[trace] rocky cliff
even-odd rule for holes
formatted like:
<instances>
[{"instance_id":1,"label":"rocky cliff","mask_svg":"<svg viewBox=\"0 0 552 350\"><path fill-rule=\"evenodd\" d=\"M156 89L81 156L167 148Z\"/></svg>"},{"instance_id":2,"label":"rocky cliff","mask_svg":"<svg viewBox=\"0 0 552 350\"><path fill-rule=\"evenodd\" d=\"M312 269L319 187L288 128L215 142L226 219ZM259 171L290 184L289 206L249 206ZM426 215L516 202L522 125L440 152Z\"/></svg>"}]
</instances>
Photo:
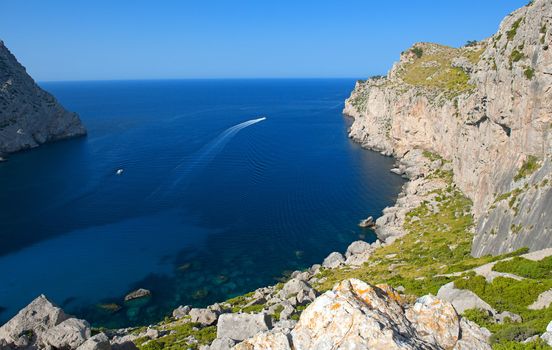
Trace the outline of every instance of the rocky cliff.
<instances>
[{"instance_id":1,"label":"rocky cliff","mask_svg":"<svg viewBox=\"0 0 552 350\"><path fill-rule=\"evenodd\" d=\"M421 42L403 53L386 77L376 77L357 84L346 104L344 113L354 118L349 136L368 148L401 158L415 148L433 152L451 161L455 184L473 201L473 212L476 224L472 254L478 256L508 252L524 247L534 250L552 246L552 195L550 178L552 167L552 49L548 48L552 41L552 1L537 0L505 17L496 35L481 42L470 42L466 47L454 48Z\"/></svg>"},{"instance_id":2,"label":"rocky cliff","mask_svg":"<svg viewBox=\"0 0 552 350\"><path fill-rule=\"evenodd\" d=\"M36 147L43 143L87 134L77 114L64 109L51 94L41 89L27 73L25 69L0 40L0 155Z\"/></svg>"}]
</instances>

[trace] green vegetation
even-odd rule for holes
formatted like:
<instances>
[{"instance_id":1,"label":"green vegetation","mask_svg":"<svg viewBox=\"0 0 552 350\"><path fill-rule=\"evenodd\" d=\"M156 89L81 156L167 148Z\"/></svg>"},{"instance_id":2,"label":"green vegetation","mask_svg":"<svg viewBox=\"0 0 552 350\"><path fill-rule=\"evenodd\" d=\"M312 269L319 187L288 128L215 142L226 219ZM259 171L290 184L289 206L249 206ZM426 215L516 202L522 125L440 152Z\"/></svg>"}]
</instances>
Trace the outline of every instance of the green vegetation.
<instances>
[{"instance_id":1,"label":"green vegetation","mask_svg":"<svg viewBox=\"0 0 552 350\"><path fill-rule=\"evenodd\" d=\"M477 45L478 43L478 41L476 40L468 40L465 45L467 47L472 47Z\"/></svg>"},{"instance_id":2,"label":"green vegetation","mask_svg":"<svg viewBox=\"0 0 552 350\"><path fill-rule=\"evenodd\" d=\"M525 58L525 55L517 49L513 49L510 56L510 67L514 66L513 65L513 63L517 62Z\"/></svg>"},{"instance_id":3,"label":"green vegetation","mask_svg":"<svg viewBox=\"0 0 552 350\"><path fill-rule=\"evenodd\" d=\"M518 234L520 231L521 233L522 227L523 229L522 225L516 225L512 224L510 228L511 232L514 234Z\"/></svg>"},{"instance_id":4,"label":"green vegetation","mask_svg":"<svg viewBox=\"0 0 552 350\"><path fill-rule=\"evenodd\" d=\"M411 52L415 54L418 59L422 57L423 55L423 49L419 47L415 47L411 49Z\"/></svg>"},{"instance_id":5,"label":"green vegetation","mask_svg":"<svg viewBox=\"0 0 552 350\"><path fill-rule=\"evenodd\" d=\"M409 212L404 226L408 234L398 239L393 243L377 250L371 258L371 262L357 269L344 269L324 270L321 275L327 279L317 287L322 291L330 289L335 283L347 278L357 278L372 283L386 283L396 287L402 284L407 293L419 296L429 293L436 294L440 287L453 279L453 278L439 275L466 270L494 260L492 257L474 258L470 255L472 237L470 230L473 225L473 219L470 212L472 203L459 191L453 187L451 177L440 178L446 183L446 187L435 192L436 207L426 201L416 208ZM428 152L427 155L430 159L436 156Z\"/></svg>"},{"instance_id":6,"label":"green vegetation","mask_svg":"<svg viewBox=\"0 0 552 350\"><path fill-rule=\"evenodd\" d=\"M469 83L469 75L461 68L452 66L452 59L460 57L465 57L473 64L477 63L480 59L483 49L475 50L472 48L462 48L458 49L449 47L431 44L430 49L423 49L423 55L416 55L417 59L413 62L404 64L400 73L400 77L407 83L411 85L423 87L433 90L448 92L449 97L457 96L458 94L472 90L475 87ZM416 47L411 50L421 49L420 47Z\"/></svg>"},{"instance_id":7,"label":"green vegetation","mask_svg":"<svg viewBox=\"0 0 552 350\"><path fill-rule=\"evenodd\" d=\"M518 29L523 19L523 17L521 17L513 23L511 28L506 33L508 41L511 41L516 36L517 32Z\"/></svg>"},{"instance_id":8,"label":"green vegetation","mask_svg":"<svg viewBox=\"0 0 552 350\"><path fill-rule=\"evenodd\" d=\"M198 349L202 345L210 344L216 337L216 326L212 326L200 328L199 324L188 322L175 322L166 328L167 331L173 331L174 333L154 340L150 340L146 337L137 339L135 343L140 350L162 350ZM193 336L199 343L189 343L188 337Z\"/></svg>"},{"instance_id":9,"label":"green vegetation","mask_svg":"<svg viewBox=\"0 0 552 350\"><path fill-rule=\"evenodd\" d=\"M533 303L541 293L552 288L552 279L541 270L550 264L551 259L535 265L527 262L520 258L513 258L515 262L522 262L521 267L517 267L511 262L499 262L495 268L502 272L519 273L527 278L520 281L511 278L497 277L490 283L486 282L484 277L472 275L456 280L454 285L458 288L471 290L500 312L509 311L521 315L523 322L517 323L491 324L489 320L474 312L470 312L470 319L482 326L489 328L493 333L492 342L501 344L511 341L520 341L536 334L542 334L545 330L548 323L552 317L552 311L550 307L543 310L530 310L526 307ZM539 276L531 279L529 275Z\"/></svg>"},{"instance_id":10,"label":"green vegetation","mask_svg":"<svg viewBox=\"0 0 552 350\"><path fill-rule=\"evenodd\" d=\"M493 350L546 350L552 348L546 344L541 338L535 341L525 344L513 341L509 341L493 345Z\"/></svg>"},{"instance_id":11,"label":"green vegetation","mask_svg":"<svg viewBox=\"0 0 552 350\"><path fill-rule=\"evenodd\" d=\"M498 262L493 269L495 271L514 274L522 277L534 279L552 279L552 257L547 257L540 261L534 261L519 257L515 257L510 260Z\"/></svg>"},{"instance_id":12,"label":"green vegetation","mask_svg":"<svg viewBox=\"0 0 552 350\"><path fill-rule=\"evenodd\" d=\"M532 80L534 76L535 72L533 68L529 67L526 67L524 71L524 74L527 79Z\"/></svg>"},{"instance_id":13,"label":"green vegetation","mask_svg":"<svg viewBox=\"0 0 552 350\"><path fill-rule=\"evenodd\" d=\"M514 181L518 181L534 173L540 167L540 163L537 157L532 155L529 155L523 164L514 178Z\"/></svg>"}]
</instances>

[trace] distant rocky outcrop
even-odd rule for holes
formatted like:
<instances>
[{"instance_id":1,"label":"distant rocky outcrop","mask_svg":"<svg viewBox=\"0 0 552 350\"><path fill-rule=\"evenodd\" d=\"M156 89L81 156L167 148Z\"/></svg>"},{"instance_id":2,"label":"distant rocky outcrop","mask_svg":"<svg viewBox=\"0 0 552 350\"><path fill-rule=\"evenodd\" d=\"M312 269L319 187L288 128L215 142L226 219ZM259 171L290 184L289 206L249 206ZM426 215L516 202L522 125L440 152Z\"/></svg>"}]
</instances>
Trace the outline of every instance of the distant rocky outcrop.
<instances>
[{"instance_id":1,"label":"distant rocky outcrop","mask_svg":"<svg viewBox=\"0 0 552 350\"><path fill-rule=\"evenodd\" d=\"M478 256L508 252L527 246L532 250L552 246L552 178L552 49L548 47L552 42L552 1L536 0L507 16L501 24L498 32L489 39L459 49L421 42L403 53L386 77L377 77L357 84L346 104L344 113L355 118L349 136L368 148L401 158L413 149L417 148L437 153L452 162L455 183L473 202L473 210L477 225L472 254Z\"/></svg>"},{"instance_id":2,"label":"distant rocky outcrop","mask_svg":"<svg viewBox=\"0 0 552 350\"><path fill-rule=\"evenodd\" d=\"M4 154L37 147L41 144L52 141L84 135L86 131L77 114L63 108L52 95L40 88L28 74L24 68L0 40L0 157Z\"/></svg>"}]
</instances>

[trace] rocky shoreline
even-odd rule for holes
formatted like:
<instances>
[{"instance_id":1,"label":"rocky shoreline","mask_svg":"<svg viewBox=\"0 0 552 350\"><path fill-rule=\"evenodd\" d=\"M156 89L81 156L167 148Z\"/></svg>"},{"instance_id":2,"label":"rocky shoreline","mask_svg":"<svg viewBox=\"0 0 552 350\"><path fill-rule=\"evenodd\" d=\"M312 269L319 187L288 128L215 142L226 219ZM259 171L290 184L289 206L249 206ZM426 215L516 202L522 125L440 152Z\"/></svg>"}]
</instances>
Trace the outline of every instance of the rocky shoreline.
<instances>
[{"instance_id":1,"label":"rocky shoreline","mask_svg":"<svg viewBox=\"0 0 552 350\"><path fill-rule=\"evenodd\" d=\"M547 44L552 15L552 2L536 0L505 18L496 36L480 43L457 49L423 42L406 51L387 76L358 83L345 105L344 114L354 117L349 136L366 147L397 158L397 166L391 171L408 178L394 206L385 209L374 225L378 240L372 244L362 241L352 242L345 253L333 252L319 265L292 273L289 280L205 308L179 307L166 320L148 327L114 330L92 330L87 322L69 316L42 295L0 328L0 349L77 349L81 350L138 349L266 350L271 349L475 349L544 349L552 345L552 253L550 235L550 170L552 107L550 92L552 56ZM131 296L148 295L145 290Z\"/></svg>"}]
</instances>

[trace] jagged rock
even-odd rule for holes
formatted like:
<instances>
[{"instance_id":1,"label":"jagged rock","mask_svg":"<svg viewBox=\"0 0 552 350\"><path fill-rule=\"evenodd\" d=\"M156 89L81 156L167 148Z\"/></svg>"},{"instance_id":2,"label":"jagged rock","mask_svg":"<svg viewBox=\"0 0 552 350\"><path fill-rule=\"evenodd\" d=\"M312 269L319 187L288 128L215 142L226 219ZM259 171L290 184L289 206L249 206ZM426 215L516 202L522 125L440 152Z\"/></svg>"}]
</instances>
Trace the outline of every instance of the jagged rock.
<instances>
[{"instance_id":1,"label":"jagged rock","mask_svg":"<svg viewBox=\"0 0 552 350\"><path fill-rule=\"evenodd\" d=\"M305 281L294 278L286 282L278 294L282 299L286 299L293 296L297 296L300 293L304 293L304 295L309 295L313 300L316 295L316 291Z\"/></svg>"},{"instance_id":2,"label":"jagged rock","mask_svg":"<svg viewBox=\"0 0 552 350\"><path fill-rule=\"evenodd\" d=\"M461 322L452 305L439 300L432 296L427 296L419 299L414 306L405 309L406 305L398 293L386 286L376 287L354 279L342 282L315 300L302 314L299 321L292 332L292 343L295 349L330 349L335 347L361 349L439 349L443 348L466 349L491 349L484 337L484 332L477 332L477 326ZM462 325L466 325L467 330L461 329Z\"/></svg>"},{"instance_id":3,"label":"jagged rock","mask_svg":"<svg viewBox=\"0 0 552 350\"><path fill-rule=\"evenodd\" d=\"M208 326L211 325L216 324L219 313L211 310L207 309L192 308L189 313L191 317L191 321L195 323L199 323L204 326Z\"/></svg>"},{"instance_id":4,"label":"jagged rock","mask_svg":"<svg viewBox=\"0 0 552 350\"><path fill-rule=\"evenodd\" d=\"M183 317L188 315L191 309L190 306L186 305L187 306L180 306L177 308L173 310L172 315L175 319L178 319L183 318Z\"/></svg>"},{"instance_id":5,"label":"jagged rock","mask_svg":"<svg viewBox=\"0 0 552 350\"><path fill-rule=\"evenodd\" d=\"M462 314L465 310L470 309L479 309L486 310L492 314L496 314L496 310L474 293L468 290L455 289L454 282L450 282L440 288L437 294L437 297L443 300L450 302L454 307L458 313Z\"/></svg>"},{"instance_id":6,"label":"jagged rock","mask_svg":"<svg viewBox=\"0 0 552 350\"><path fill-rule=\"evenodd\" d=\"M534 303L528 306L528 309L535 310L540 310L549 307L552 302L552 289L551 289L540 294L537 299Z\"/></svg>"},{"instance_id":7,"label":"jagged rock","mask_svg":"<svg viewBox=\"0 0 552 350\"><path fill-rule=\"evenodd\" d=\"M65 110L52 95L41 89L27 73L25 69L17 60L0 40L0 106L0 157L5 153L13 152L36 147L46 142L87 134L77 114Z\"/></svg>"},{"instance_id":8,"label":"jagged rock","mask_svg":"<svg viewBox=\"0 0 552 350\"><path fill-rule=\"evenodd\" d=\"M209 350L230 350L236 343L237 342L233 340L228 338L216 338L211 344L209 348Z\"/></svg>"},{"instance_id":9,"label":"jagged rock","mask_svg":"<svg viewBox=\"0 0 552 350\"><path fill-rule=\"evenodd\" d=\"M372 216L369 216L369 217L360 221L359 226L359 227L364 228L372 228L376 225L375 224L374 220Z\"/></svg>"},{"instance_id":10,"label":"jagged rock","mask_svg":"<svg viewBox=\"0 0 552 350\"><path fill-rule=\"evenodd\" d=\"M345 254L345 257L348 258L354 255L360 255L372 250L372 246L368 243L364 241L359 240L354 242L349 245Z\"/></svg>"},{"instance_id":11,"label":"jagged rock","mask_svg":"<svg viewBox=\"0 0 552 350\"><path fill-rule=\"evenodd\" d=\"M82 344L75 350L111 350L111 345L107 336L103 333L99 333L91 337Z\"/></svg>"},{"instance_id":12,"label":"jagged rock","mask_svg":"<svg viewBox=\"0 0 552 350\"><path fill-rule=\"evenodd\" d=\"M290 347L290 341L288 335L280 332L262 332L249 339L246 340L236 345L233 349L238 350L292 350L292 347ZM295 348L296 350L300 350L299 348Z\"/></svg>"},{"instance_id":13,"label":"jagged rock","mask_svg":"<svg viewBox=\"0 0 552 350\"><path fill-rule=\"evenodd\" d=\"M2 340L7 344L11 344L16 346L23 347L34 344L36 342L41 343L43 334L49 329L58 325L69 318L61 309L49 301L44 295L40 295L5 324L0 329L0 340Z\"/></svg>"},{"instance_id":14,"label":"jagged rock","mask_svg":"<svg viewBox=\"0 0 552 350\"><path fill-rule=\"evenodd\" d=\"M339 266L343 263L345 262L345 260L342 254L338 252L333 252L327 256L324 260L322 264L323 267L328 268L335 268Z\"/></svg>"},{"instance_id":15,"label":"jagged rock","mask_svg":"<svg viewBox=\"0 0 552 350\"><path fill-rule=\"evenodd\" d=\"M90 325L86 321L74 318L70 318L62 322L56 326L47 330L42 337L42 341L45 345L49 345L56 349L75 349L85 342L90 337L91 333Z\"/></svg>"},{"instance_id":16,"label":"jagged rock","mask_svg":"<svg viewBox=\"0 0 552 350\"><path fill-rule=\"evenodd\" d=\"M129 301L140 298L147 297L151 296L151 291L148 290L143 288L140 288L126 295L124 299L125 301Z\"/></svg>"},{"instance_id":17,"label":"jagged rock","mask_svg":"<svg viewBox=\"0 0 552 350\"><path fill-rule=\"evenodd\" d=\"M272 327L271 323L271 319L268 315L263 313L255 314L232 314L224 314L220 316L217 325L217 338L228 338L237 341L241 341L251 337L259 332L266 331Z\"/></svg>"}]
</instances>

